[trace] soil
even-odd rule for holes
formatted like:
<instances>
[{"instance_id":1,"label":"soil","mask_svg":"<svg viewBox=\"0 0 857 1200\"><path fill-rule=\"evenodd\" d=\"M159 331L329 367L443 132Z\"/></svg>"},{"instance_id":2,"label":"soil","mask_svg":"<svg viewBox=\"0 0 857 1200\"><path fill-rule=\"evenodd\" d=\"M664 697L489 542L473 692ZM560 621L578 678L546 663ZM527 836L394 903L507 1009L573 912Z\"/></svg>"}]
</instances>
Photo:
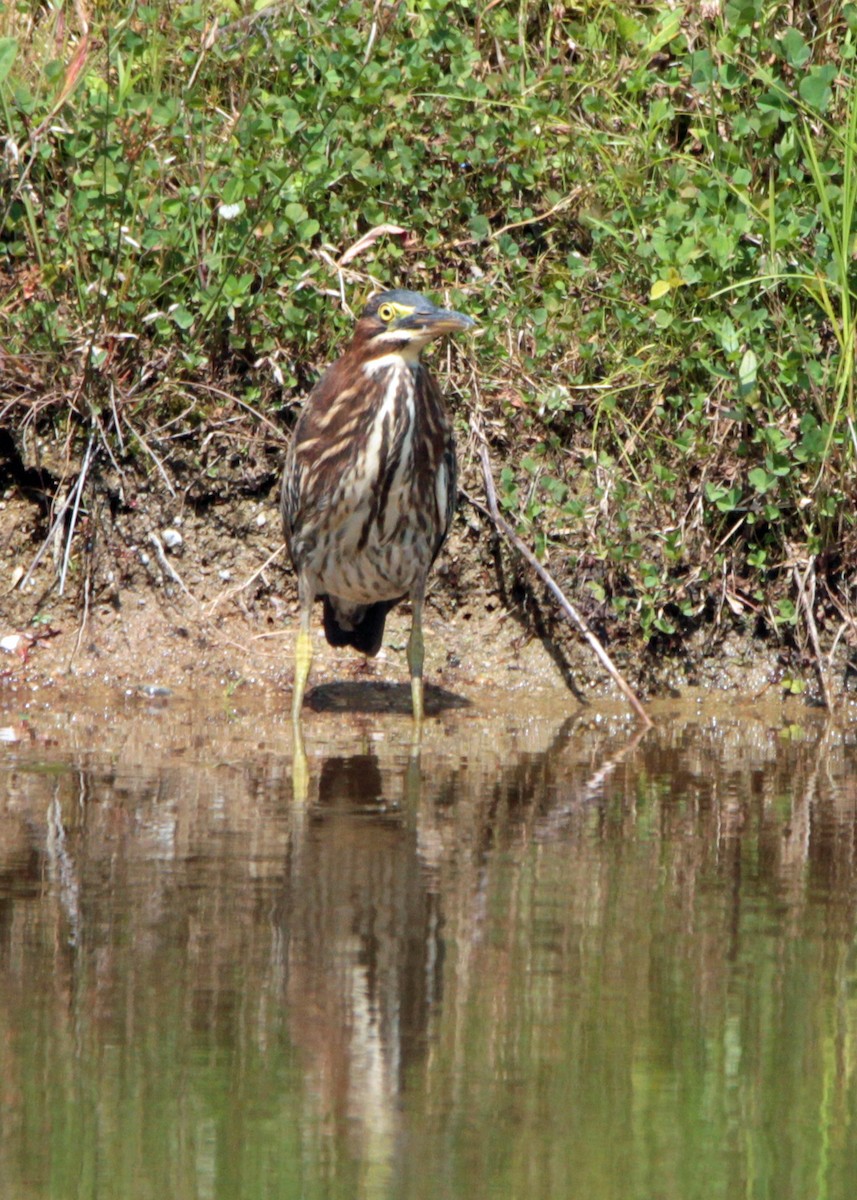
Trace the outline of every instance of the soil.
<instances>
[{"instance_id":1,"label":"soil","mask_svg":"<svg viewBox=\"0 0 857 1200\"><path fill-rule=\"evenodd\" d=\"M95 443L75 516L74 489L84 463L67 463L60 445L0 435L0 685L13 689L90 682L122 689L191 694L241 687L279 693L288 706L297 608L293 577L282 539L276 499L285 441L274 429L228 421L174 435L165 454L163 440L120 465ZM425 613L427 712L464 704L514 703L565 706L618 694L586 642L560 615L543 587L499 540L488 519L462 499L452 534L434 569ZM802 670L810 699L818 692L811 657L784 647L755 639L751 631L729 621L692 630L677 647L642 647L620 642L606 647L642 699L699 688L760 695L788 687ZM332 710L354 706L410 710L405 653L410 614L405 602L390 615L383 647L376 660L326 646L318 622L308 706ZM479 484L465 462L464 484L471 494L480 494ZM51 537L54 515L67 498L65 514Z\"/></svg>"}]
</instances>

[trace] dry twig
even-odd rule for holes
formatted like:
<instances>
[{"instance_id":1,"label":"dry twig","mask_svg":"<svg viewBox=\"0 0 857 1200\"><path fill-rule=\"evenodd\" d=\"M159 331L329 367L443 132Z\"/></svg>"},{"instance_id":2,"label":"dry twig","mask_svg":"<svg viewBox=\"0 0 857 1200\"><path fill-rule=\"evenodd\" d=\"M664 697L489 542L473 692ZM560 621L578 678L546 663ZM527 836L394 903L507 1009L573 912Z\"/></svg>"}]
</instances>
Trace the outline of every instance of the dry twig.
<instances>
[{"instance_id":1,"label":"dry twig","mask_svg":"<svg viewBox=\"0 0 857 1200\"><path fill-rule=\"evenodd\" d=\"M824 704L828 711L833 711L833 706L824 665L817 628L813 612L813 602L815 590L815 573L814 568L815 556L811 556L802 577L796 563L792 569L793 577L798 593L799 602L803 611L809 636L812 646Z\"/></svg>"},{"instance_id":2,"label":"dry twig","mask_svg":"<svg viewBox=\"0 0 857 1200\"><path fill-rule=\"evenodd\" d=\"M224 601L233 599L237 596L258 578L276 558L280 556L285 548L285 543L281 542L268 556L263 563L242 582L229 589L224 590L210 601L206 609L206 615L211 616Z\"/></svg>"},{"instance_id":3,"label":"dry twig","mask_svg":"<svg viewBox=\"0 0 857 1200\"><path fill-rule=\"evenodd\" d=\"M73 501L72 512L66 539L59 582L59 595L63 596L71 552L72 542L76 526L79 509L93 450L94 434L90 434L82 466L73 491Z\"/></svg>"},{"instance_id":4,"label":"dry twig","mask_svg":"<svg viewBox=\"0 0 857 1200\"><path fill-rule=\"evenodd\" d=\"M150 531L149 540L154 549L159 564L163 573L170 579L177 584L192 601L199 606L199 602L181 578L166 556L163 544L155 531Z\"/></svg>"},{"instance_id":5,"label":"dry twig","mask_svg":"<svg viewBox=\"0 0 857 1200\"><path fill-rule=\"evenodd\" d=\"M66 514L69 508L73 509L67 536L61 569L59 595L63 594L70 554L71 543L74 532L81 499L93 451L94 435L91 435L86 450L84 460L76 481L66 497L61 501L46 538L32 562L18 585L23 590L29 582L35 570L59 534L65 522Z\"/></svg>"},{"instance_id":6,"label":"dry twig","mask_svg":"<svg viewBox=\"0 0 857 1200\"><path fill-rule=\"evenodd\" d=\"M500 514L485 438L480 424L476 418L472 418L471 426L480 443L480 456L488 509L470 499L479 508L489 516L497 528L537 574L557 599L561 609L584 636L600 661L627 699L640 719L648 726L654 724L636 694L619 671L606 651L583 617L571 603L551 575Z\"/></svg>"}]
</instances>

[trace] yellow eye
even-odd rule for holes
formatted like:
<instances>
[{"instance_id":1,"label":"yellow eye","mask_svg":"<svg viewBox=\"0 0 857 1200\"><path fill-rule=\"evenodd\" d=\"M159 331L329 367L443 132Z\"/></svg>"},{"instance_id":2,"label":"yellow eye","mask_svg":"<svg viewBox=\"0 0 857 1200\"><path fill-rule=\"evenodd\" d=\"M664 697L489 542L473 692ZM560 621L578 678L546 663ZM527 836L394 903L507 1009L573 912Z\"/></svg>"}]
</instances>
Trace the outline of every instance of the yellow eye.
<instances>
[{"instance_id":1,"label":"yellow eye","mask_svg":"<svg viewBox=\"0 0 857 1200\"><path fill-rule=\"evenodd\" d=\"M386 323L392 319L394 315L394 308L389 304L384 303L378 308L378 315L381 320Z\"/></svg>"}]
</instances>

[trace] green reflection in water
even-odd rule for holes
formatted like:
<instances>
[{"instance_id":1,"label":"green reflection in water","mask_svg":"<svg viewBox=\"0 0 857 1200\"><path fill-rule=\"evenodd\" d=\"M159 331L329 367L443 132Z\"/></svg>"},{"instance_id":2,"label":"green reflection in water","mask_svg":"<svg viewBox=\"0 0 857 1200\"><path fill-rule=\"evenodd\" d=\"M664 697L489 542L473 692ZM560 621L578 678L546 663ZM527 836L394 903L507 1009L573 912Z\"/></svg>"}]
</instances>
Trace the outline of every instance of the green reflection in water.
<instances>
[{"instance_id":1,"label":"green reflection in water","mask_svg":"<svg viewBox=\"0 0 857 1200\"><path fill-rule=\"evenodd\" d=\"M175 707L116 720L96 753L90 727L43 716L33 721L34 743L11 745L0 759L0 1195L6 1197L456 1197L675 1200L852 1198L856 1179L855 758L850 735L818 729L785 739L771 719L676 718L636 740L623 721L432 721L419 754L404 742L407 725L381 718L308 724L310 787L305 805L293 804L288 724L263 713L220 719Z\"/></svg>"}]
</instances>

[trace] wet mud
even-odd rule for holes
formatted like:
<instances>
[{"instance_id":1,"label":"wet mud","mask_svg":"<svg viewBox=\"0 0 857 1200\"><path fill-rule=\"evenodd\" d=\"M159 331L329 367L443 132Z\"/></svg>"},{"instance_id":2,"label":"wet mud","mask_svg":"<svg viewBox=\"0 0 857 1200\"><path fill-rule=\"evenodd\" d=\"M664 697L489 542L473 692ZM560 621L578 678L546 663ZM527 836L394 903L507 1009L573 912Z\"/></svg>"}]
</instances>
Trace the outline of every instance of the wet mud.
<instances>
[{"instance_id":1,"label":"wet mud","mask_svg":"<svg viewBox=\"0 0 857 1200\"><path fill-rule=\"evenodd\" d=\"M0 687L47 687L74 680L126 689L145 686L197 693L241 687L274 693L286 704L291 682L297 606L294 583L283 545L277 508L277 489L284 444L269 432L232 434L227 426L172 450L169 475L101 472L71 531L67 521L56 522L44 490L48 477L59 496L65 463L49 458L47 446L30 462L0 463ZM486 695L508 694L510 704L548 701L558 712L573 711L579 703L613 698L616 690L580 635L558 611L552 599L498 538L489 521L462 497L453 531L431 575L426 607L426 681L435 688L435 710L447 694L479 706ZM593 602L583 579L567 572L557 547L550 562L632 686L645 700L701 689L753 698L793 690L813 704L821 698L815 655L785 638L758 637L756 628L723 608L717 619L685 630L680 637L646 643L628 642ZM318 616L311 687L334 688L315 696L316 706L364 700L377 710L399 711L409 624L407 603L392 613L381 654L369 663L354 652L332 652L324 643ZM831 695L847 698L857 681L845 636L827 665ZM463 480L478 495L474 463L463 454Z\"/></svg>"}]
</instances>

